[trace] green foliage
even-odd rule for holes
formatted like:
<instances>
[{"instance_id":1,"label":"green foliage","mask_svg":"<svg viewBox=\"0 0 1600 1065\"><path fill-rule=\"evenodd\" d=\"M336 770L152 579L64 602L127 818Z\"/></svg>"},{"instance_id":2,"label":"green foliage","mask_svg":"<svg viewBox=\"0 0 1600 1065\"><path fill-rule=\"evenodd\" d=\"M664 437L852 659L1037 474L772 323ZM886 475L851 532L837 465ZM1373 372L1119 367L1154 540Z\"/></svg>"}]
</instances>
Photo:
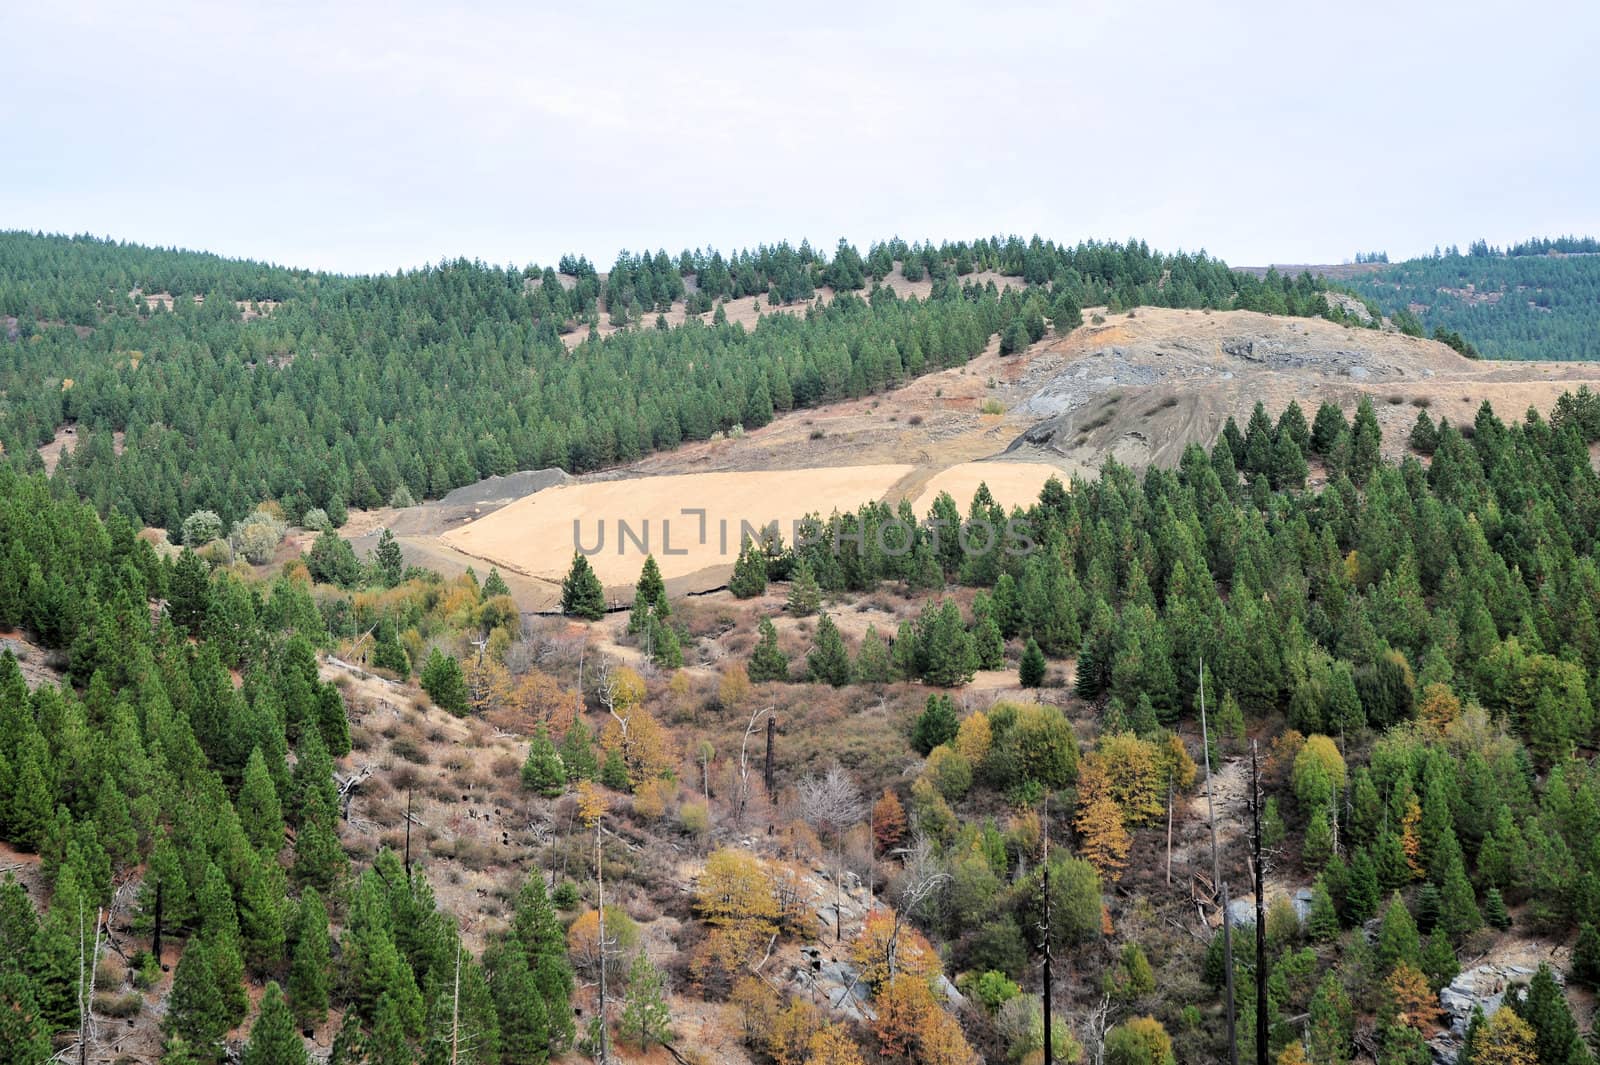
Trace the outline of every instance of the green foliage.
<instances>
[{"instance_id":1,"label":"green foliage","mask_svg":"<svg viewBox=\"0 0 1600 1065\"><path fill-rule=\"evenodd\" d=\"M665 996L666 987L665 976L648 958L644 951L640 950L633 960L627 979L627 994L619 1025L622 1036L633 1043L641 1052L649 1050L652 1046L668 1042L671 1036L671 1015Z\"/></svg>"},{"instance_id":2,"label":"green foliage","mask_svg":"<svg viewBox=\"0 0 1600 1065\"><path fill-rule=\"evenodd\" d=\"M561 609L563 614L591 621L599 619L605 615L606 605L603 587L588 560L580 553L574 552L572 564L562 584Z\"/></svg>"},{"instance_id":3,"label":"green foliage","mask_svg":"<svg viewBox=\"0 0 1600 1065\"><path fill-rule=\"evenodd\" d=\"M599 763L591 741L590 731L582 720L576 720L569 728L563 740L559 753L567 782L574 783L580 780L594 780L599 772Z\"/></svg>"},{"instance_id":4,"label":"green foliage","mask_svg":"<svg viewBox=\"0 0 1600 1065\"><path fill-rule=\"evenodd\" d=\"M314 581L336 585L342 588L352 588L360 582L362 575L362 567L349 543L330 529L319 534L306 556L306 567Z\"/></svg>"},{"instance_id":5,"label":"green foliage","mask_svg":"<svg viewBox=\"0 0 1600 1065\"><path fill-rule=\"evenodd\" d=\"M1033 638L1029 636L1019 667L1019 677L1021 685L1026 688L1037 688L1043 683L1047 669L1047 662L1043 653L1038 644Z\"/></svg>"},{"instance_id":6,"label":"green foliage","mask_svg":"<svg viewBox=\"0 0 1600 1065\"><path fill-rule=\"evenodd\" d=\"M758 626L759 636L758 643L746 667L750 680L755 683L774 681L787 681L789 673L789 661L779 646L775 628L769 618L763 618Z\"/></svg>"},{"instance_id":7,"label":"green foliage","mask_svg":"<svg viewBox=\"0 0 1600 1065\"><path fill-rule=\"evenodd\" d=\"M546 729L542 723L536 730L530 742L529 752L521 769L521 779L523 787L550 798L561 795L566 789L567 773L561 757L549 737Z\"/></svg>"},{"instance_id":8,"label":"green foliage","mask_svg":"<svg viewBox=\"0 0 1600 1065\"><path fill-rule=\"evenodd\" d=\"M911 746L920 754L926 756L935 748L953 741L960 726L953 701L947 695L935 694L927 698L924 708L914 723L911 738Z\"/></svg>"},{"instance_id":9,"label":"green foliage","mask_svg":"<svg viewBox=\"0 0 1600 1065\"><path fill-rule=\"evenodd\" d=\"M849 683L852 676L851 662L839 631L829 615L823 614L819 622L812 649L807 656L807 676L810 681L841 687Z\"/></svg>"},{"instance_id":10,"label":"green foliage","mask_svg":"<svg viewBox=\"0 0 1600 1065\"><path fill-rule=\"evenodd\" d=\"M456 659L434 647L420 673L420 683L431 699L440 707L457 716L464 716L469 708L466 686L461 668Z\"/></svg>"},{"instance_id":11,"label":"green foliage","mask_svg":"<svg viewBox=\"0 0 1600 1065\"><path fill-rule=\"evenodd\" d=\"M858 684L885 684L893 680L893 668L889 647L875 627L869 624L861 642L854 668L854 679Z\"/></svg>"},{"instance_id":12,"label":"green foliage","mask_svg":"<svg viewBox=\"0 0 1600 1065\"><path fill-rule=\"evenodd\" d=\"M790 576L791 584L785 608L793 617L804 617L815 613L820 609L821 593L816 577L806 559L800 558L795 564Z\"/></svg>"},{"instance_id":13,"label":"green foliage","mask_svg":"<svg viewBox=\"0 0 1600 1065\"><path fill-rule=\"evenodd\" d=\"M386 527L381 530L378 542L373 555L373 571L378 582L386 587L393 587L400 583L404 575L404 563L400 547L391 530ZM499 588L493 591L486 586L485 595L506 594L502 580ZM491 581L498 579L498 571L491 571Z\"/></svg>"},{"instance_id":14,"label":"green foliage","mask_svg":"<svg viewBox=\"0 0 1600 1065\"><path fill-rule=\"evenodd\" d=\"M259 1014L251 1029L242 1057L242 1065L306 1065L309 1059L279 985L275 982L269 982L261 1000Z\"/></svg>"},{"instance_id":15,"label":"green foliage","mask_svg":"<svg viewBox=\"0 0 1600 1065\"><path fill-rule=\"evenodd\" d=\"M1544 242L1529 242L1523 252L1478 247L1463 255L1458 248L1387 266L1376 273L1352 278L1350 285L1400 322L1409 305L1422 306L1418 335L1424 325L1433 337L1472 358L1481 350L1485 358L1584 360L1600 357L1600 347L1595 344L1594 294L1600 287L1600 266L1592 254L1560 257L1539 249Z\"/></svg>"},{"instance_id":16,"label":"green foliage","mask_svg":"<svg viewBox=\"0 0 1600 1065\"><path fill-rule=\"evenodd\" d=\"M326 1020L329 1004L329 972L331 948L327 912L320 895L314 887L307 887L302 893L299 905L294 949L287 984L288 995L297 1023L303 1028L314 1028Z\"/></svg>"},{"instance_id":17,"label":"green foliage","mask_svg":"<svg viewBox=\"0 0 1600 1065\"><path fill-rule=\"evenodd\" d=\"M768 578L766 555L747 534L742 538L740 550L728 586L731 593L738 598L750 598L763 594L766 590Z\"/></svg>"}]
</instances>

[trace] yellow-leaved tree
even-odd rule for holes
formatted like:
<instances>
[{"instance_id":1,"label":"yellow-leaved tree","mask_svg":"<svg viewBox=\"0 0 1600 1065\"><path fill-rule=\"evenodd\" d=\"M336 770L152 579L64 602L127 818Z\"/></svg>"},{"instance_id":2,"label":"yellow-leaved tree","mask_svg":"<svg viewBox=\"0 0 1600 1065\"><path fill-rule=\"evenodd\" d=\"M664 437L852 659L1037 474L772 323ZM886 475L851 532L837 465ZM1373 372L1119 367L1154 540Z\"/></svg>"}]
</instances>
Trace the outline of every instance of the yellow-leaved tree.
<instances>
[{"instance_id":1,"label":"yellow-leaved tree","mask_svg":"<svg viewBox=\"0 0 1600 1065\"><path fill-rule=\"evenodd\" d=\"M1079 854L1099 870L1103 878L1113 882L1119 879L1126 862L1131 842L1124 826L1121 809L1112 796L1111 787L1104 768L1096 759L1089 759L1080 773L1078 784L1078 803L1075 825L1080 839Z\"/></svg>"},{"instance_id":2,"label":"yellow-leaved tree","mask_svg":"<svg viewBox=\"0 0 1600 1065\"><path fill-rule=\"evenodd\" d=\"M695 889L695 910L713 929L695 950L690 960L690 971L701 988L721 993L731 989L734 975L751 963L752 954L757 958L777 933L783 912L774 876L763 861L748 851L725 846L709 856Z\"/></svg>"}]
</instances>

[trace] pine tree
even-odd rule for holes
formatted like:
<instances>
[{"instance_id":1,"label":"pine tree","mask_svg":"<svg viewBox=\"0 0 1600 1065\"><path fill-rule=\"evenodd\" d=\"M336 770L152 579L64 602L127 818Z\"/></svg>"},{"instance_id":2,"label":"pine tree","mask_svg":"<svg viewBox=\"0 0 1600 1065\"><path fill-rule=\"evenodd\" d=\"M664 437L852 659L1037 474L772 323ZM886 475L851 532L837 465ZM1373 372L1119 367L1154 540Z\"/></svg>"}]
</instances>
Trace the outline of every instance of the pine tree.
<instances>
[{"instance_id":1,"label":"pine tree","mask_svg":"<svg viewBox=\"0 0 1600 1065\"><path fill-rule=\"evenodd\" d=\"M791 575L791 584L786 605L787 612L795 617L804 617L816 613L821 603L821 591L814 573L804 557L796 560Z\"/></svg>"},{"instance_id":2,"label":"pine tree","mask_svg":"<svg viewBox=\"0 0 1600 1065\"><path fill-rule=\"evenodd\" d=\"M624 1038L631 1038L641 1052L648 1051L654 1045L668 1042L671 1035L671 1016L665 997L665 977L661 970L650 962L644 950L640 950L630 967L628 979L628 992L619 1027Z\"/></svg>"},{"instance_id":3,"label":"pine tree","mask_svg":"<svg viewBox=\"0 0 1600 1065\"><path fill-rule=\"evenodd\" d=\"M926 756L936 747L951 742L957 735L959 724L953 702L948 695L935 694L929 696L921 713L914 723L911 741L913 747L919 754Z\"/></svg>"},{"instance_id":4,"label":"pine tree","mask_svg":"<svg viewBox=\"0 0 1600 1065\"><path fill-rule=\"evenodd\" d=\"M1320 981L1311 999L1307 1029L1307 1048L1310 1059L1320 1065L1344 1065L1350 1061L1349 1051L1354 1019L1352 1005L1337 974L1330 971Z\"/></svg>"},{"instance_id":5,"label":"pine tree","mask_svg":"<svg viewBox=\"0 0 1600 1065\"><path fill-rule=\"evenodd\" d=\"M960 610L953 600L946 599L922 619L919 625L917 655L925 682L942 687L957 687L970 681L977 665L973 641L962 620Z\"/></svg>"},{"instance_id":6,"label":"pine tree","mask_svg":"<svg viewBox=\"0 0 1600 1065\"><path fill-rule=\"evenodd\" d=\"M28 978L19 969L6 967L0 970L0 1049L0 1057L20 1065L50 1061L52 1052L50 1034L41 1015Z\"/></svg>"},{"instance_id":7,"label":"pine tree","mask_svg":"<svg viewBox=\"0 0 1600 1065\"><path fill-rule=\"evenodd\" d=\"M875 627L869 624L858 651L854 672L855 682L862 684L887 684L893 679L893 669L889 648Z\"/></svg>"},{"instance_id":8,"label":"pine tree","mask_svg":"<svg viewBox=\"0 0 1600 1065\"><path fill-rule=\"evenodd\" d=\"M378 582L387 587L394 587L400 583L404 575L404 562L401 550L391 530L385 527L381 532L374 556L373 569Z\"/></svg>"},{"instance_id":9,"label":"pine tree","mask_svg":"<svg viewBox=\"0 0 1600 1065\"><path fill-rule=\"evenodd\" d=\"M242 1055L243 1065L307 1065L309 1059L299 1033L295 1029L293 1020L279 985L274 981L267 985L260 1004L260 1011Z\"/></svg>"},{"instance_id":10,"label":"pine tree","mask_svg":"<svg viewBox=\"0 0 1600 1065\"><path fill-rule=\"evenodd\" d=\"M1572 952L1572 969L1575 979L1591 989L1600 987L1600 933L1592 923L1584 921Z\"/></svg>"},{"instance_id":11,"label":"pine tree","mask_svg":"<svg viewBox=\"0 0 1600 1065\"><path fill-rule=\"evenodd\" d=\"M354 1011L347 1011L331 1048L328 1065L368 1065L367 1040L362 1030L360 1016Z\"/></svg>"},{"instance_id":12,"label":"pine tree","mask_svg":"<svg viewBox=\"0 0 1600 1065\"><path fill-rule=\"evenodd\" d=\"M253 749L245 769L236 807L244 831L252 846L259 851L275 855L284 845L285 829L281 803L274 783L259 745Z\"/></svg>"},{"instance_id":13,"label":"pine tree","mask_svg":"<svg viewBox=\"0 0 1600 1065\"><path fill-rule=\"evenodd\" d=\"M395 997L386 992L379 997L375 1009L371 1035L368 1044L368 1062L372 1065L413 1065L413 1055L407 1039L406 1025L401 1007ZM544 1060L539 1058L529 1058L535 1062Z\"/></svg>"},{"instance_id":14,"label":"pine tree","mask_svg":"<svg viewBox=\"0 0 1600 1065\"><path fill-rule=\"evenodd\" d=\"M572 783L582 780L594 780L598 774L599 764L593 748L589 729L582 720L575 720L565 735L559 753L567 782Z\"/></svg>"},{"instance_id":15,"label":"pine tree","mask_svg":"<svg viewBox=\"0 0 1600 1065\"><path fill-rule=\"evenodd\" d=\"M557 797L565 791L566 772L561 759L544 726L539 724L530 742L529 751L521 771L522 786L546 797Z\"/></svg>"},{"instance_id":16,"label":"pine tree","mask_svg":"<svg viewBox=\"0 0 1600 1065\"><path fill-rule=\"evenodd\" d=\"M575 552L571 567L562 584L561 610L564 615L593 621L605 616L606 605L603 586L588 561L581 553Z\"/></svg>"},{"instance_id":17,"label":"pine tree","mask_svg":"<svg viewBox=\"0 0 1600 1065\"><path fill-rule=\"evenodd\" d=\"M1464 872L1461 860L1458 856L1445 871L1440 889L1442 908L1441 924L1455 941L1459 942L1467 935L1481 927L1483 922L1475 900L1473 889Z\"/></svg>"},{"instance_id":18,"label":"pine tree","mask_svg":"<svg viewBox=\"0 0 1600 1065\"><path fill-rule=\"evenodd\" d=\"M501 1050L504 1062L527 1062L537 1065L548 1060L550 1049L550 1013L535 981L524 951L511 948L496 953L493 957L491 986L499 1019Z\"/></svg>"},{"instance_id":19,"label":"pine tree","mask_svg":"<svg viewBox=\"0 0 1600 1065\"><path fill-rule=\"evenodd\" d=\"M299 902L296 940L288 978L288 992L296 1020L303 1029L314 1029L326 1020L329 1003L330 942L327 913L320 894L315 887L306 887Z\"/></svg>"},{"instance_id":20,"label":"pine tree","mask_svg":"<svg viewBox=\"0 0 1600 1065\"><path fill-rule=\"evenodd\" d=\"M496 567L491 567L491 571L484 583L482 593L485 600L502 596L507 596L511 594L509 587Z\"/></svg>"},{"instance_id":21,"label":"pine tree","mask_svg":"<svg viewBox=\"0 0 1600 1065\"><path fill-rule=\"evenodd\" d=\"M1318 942L1329 942L1337 938L1340 931L1337 912L1331 894L1323 877L1319 876L1314 883L1311 905L1307 923L1307 931L1311 938Z\"/></svg>"},{"instance_id":22,"label":"pine tree","mask_svg":"<svg viewBox=\"0 0 1600 1065\"><path fill-rule=\"evenodd\" d=\"M256 857L240 894L238 907L242 949L253 970L264 972L276 966L282 959L286 940L284 911L287 887L287 878L275 855L262 854Z\"/></svg>"},{"instance_id":23,"label":"pine tree","mask_svg":"<svg viewBox=\"0 0 1600 1065\"><path fill-rule=\"evenodd\" d=\"M826 683L837 688L849 684L851 677L851 662L841 636L830 615L823 614L819 622L813 646L807 657L808 680L818 683Z\"/></svg>"},{"instance_id":24,"label":"pine tree","mask_svg":"<svg viewBox=\"0 0 1600 1065\"><path fill-rule=\"evenodd\" d=\"M222 1038L232 1025L222 991L218 985L210 948L204 937L196 937L185 946L174 976L162 1030L169 1036L180 1036L202 1060L215 1061L220 1055Z\"/></svg>"},{"instance_id":25,"label":"pine tree","mask_svg":"<svg viewBox=\"0 0 1600 1065\"><path fill-rule=\"evenodd\" d=\"M730 592L737 598L750 598L763 594L766 590L768 576L765 555L752 541L749 536L745 535L728 584Z\"/></svg>"},{"instance_id":26,"label":"pine tree","mask_svg":"<svg viewBox=\"0 0 1600 1065\"><path fill-rule=\"evenodd\" d=\"M1381 923L1377 944L1377 955L1381 968L1386 971L1393 969L1398 963L1405 962L1415 967L1420 959L1420 942L1415 923L1397 891L1392 896Z\"/></svg>"},{"instance_id":27,"label":"pine tree","mask_svg":"<svg viewBox=\"0 0 1600 1065\"><path fill-rule=\"evenodd\" d=\"M1499 887L1490 887L1483 895L1483 918L1490 927L1495 927L1503 932L1510 928L1510 912L1506 907L1506 897L1499 892Z\"/></svg>"},{"instance_id":28,"label":"pine tree","mask_svg":"<svg viewBox=\"0 0 1600 1065\"><path fill-rule=\"evenodd\" d=\"M1436 928L1428 938L1422 951L1420 967L1428 979L1430 987L1437 994L1455 979L1460 970L1455 952L1443 928Z\"/></svg>"},{"instance_id":29,"label":"pine tree","mask_svg":"<svg viewBox=\"0 0 1600 1065\"><path fill-rule=\"evenodd\" d=\"M420 674L420 683L431 699L441 708L457 716L465 716L469 708L468 696L464 677L459 663L453 656L445 654L435 647L431 652Z\"/></svg>"},{"instance_id":30,"label":"pine tree","mask_svg":"<svg viewBox=\"0 0 1600 1065\"><path fill-rule=\"evenodd\" d=\"M1376 868L1370 856L1365 849L1358 849L1351 858L1346 885L1342 915L1347 925L1359 925L1371 917L1376 911L1380 896L1380 892Z\"/></svg>"},{"instance_id":31,"label":"pine tree","mask_svg":"<svg viewBox=\"0 0 1600 1065\"><path fill-rule=\"evenodd\" d=\"M1522 995L1507 995L1507 1003L1532 1029L1536 1054L1538 1061L1567 1063L1587 1057L1565 995L1548 964L1542 962Z\"/></svg>"},{"instance_id":32,"label":"pine tree","mask_svg":"<svg viewBox=\"0 0 1600 1065\"><path fill-rule=\"evenodd\" d=\"M789 662L779 646L776 630L769 619L763 618L758 626L759 640L747 666L748 678L754 683L773 681L784 681L788 680Z\"/></svg>"},{"instance_id":33,"label":"pine tree","mask_svg":"<svg viewBox=\"0 0 1600 1065\"><path fill-rule=\"evenodd\" d=\"M978 668L986 670L998 670L1004 667L1005 645L998 626L993 617L985 615L975 623L973 633L974 647Z\"/></svg>"},{"instance_id":34,"label":"pine tree","mask_svg":"<svg viewBox=\"0 0 1600 1065\"><path fill-rule=\"evenodd\" d=\"M1029 636L1019 667L1019 677L1021 685L1026 688L1037 688L1043 684L1047 670L1047 662L1043 653L1036 641Z\"/></svg>"},{"instance_id":35,"label":"pine tree","mask_svg":"<svg viewBox=\"0 0 1600 1065\"><path fill-rule=\"evenodd\" d=\"M613 748L608 752L599 772L600 782L612 790L625 792L631 790L631 779L620 748Z\"/></svg>"},{"instance_id":36,"label":"pine tree","mask_svg":"<svg viewBox=\"0 0 1600 1065\"><path fill-rule=\"evenodd\" d=\"M175 625L194 636L199 635L201 625L210 608L210 572L205 562L187 546L180 554L174 567L168 603L168 611Z\"/></svg>"}]
</instances>

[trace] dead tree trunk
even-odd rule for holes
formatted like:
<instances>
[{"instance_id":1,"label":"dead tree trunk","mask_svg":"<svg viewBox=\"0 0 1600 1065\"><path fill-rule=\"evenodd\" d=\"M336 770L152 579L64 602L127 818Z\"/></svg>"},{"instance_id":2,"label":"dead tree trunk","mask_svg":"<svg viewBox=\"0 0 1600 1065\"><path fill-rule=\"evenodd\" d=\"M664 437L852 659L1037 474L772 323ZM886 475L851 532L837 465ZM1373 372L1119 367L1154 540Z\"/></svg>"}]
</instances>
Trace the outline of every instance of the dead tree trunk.
<instances>
[{"instance_id":1,"label":"dead tree trunk","mask_svg":"<svg viewBox=\"0 0 1600 1065\"><path fill-rule=\"evenodd\" d=\"M768 717L766 732L766 749L763 773L763 781L770 803L775 805L776 800L775 785L775 717Z\"/></svg>"}]
</instances>

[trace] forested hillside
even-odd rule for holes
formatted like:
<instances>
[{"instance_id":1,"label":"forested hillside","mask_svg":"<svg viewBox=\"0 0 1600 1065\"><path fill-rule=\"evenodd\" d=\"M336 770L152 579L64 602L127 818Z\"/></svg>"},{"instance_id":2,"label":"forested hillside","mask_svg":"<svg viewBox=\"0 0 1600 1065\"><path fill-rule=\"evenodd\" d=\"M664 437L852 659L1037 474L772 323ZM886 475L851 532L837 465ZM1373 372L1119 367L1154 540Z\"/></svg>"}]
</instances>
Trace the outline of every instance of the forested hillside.
<instances>
[{"instance_id":1,"label":"forested hillside","mask_svg":"<svg viewBox=\"0 0 1600 1065\"><path fill-rule=\"evenodd\" d=\"M1256 738L1265 757L1263 827L1273 883L1312 885L1306 918L1274 904L1260 961L1243 934L1233 944L1242 1060L1253 1060L1258 981L1277 1060L1424 1063L1440 1015L1436 993L1507 928L1575 945L1570 980L1600 984L1600 775L1578 754L1595 746L1600 675L1600 486L1587 446L1600 438L1600 403L1587 393L1510 425L1485 406L1469 429L1418 418L1417 458L1385 465L1371 406L1257 416L1169 471L1106 467L1096 481L1050 486L1015 525L1038 552L965 553L920 533L892 555L746 547L731 592L764 605L769 581L788 582L780 610L808 622L781 642L764 608L748 658L707 679L682 669L684 653L753 619L671 603L647 564L629 629L654 666L641 675L532 642L500 585L406 573L387 548L363 567L328 533L307 559L266 582L189 552L160 558L125 519L61 497L42 479L0 469L0 631L17 625L50 650L66 681L30 692L8 652L0 658L0 836L43 890L0 885L0 1005L12 1061L42 1062L54 1033L73 1046L89 972L106 981L91 1002L97 1018L158 1016L166 1063L217 1062L237 1025L247 1062L304 1061L298 1030L325 1032L338 1065L462 1061L513 1065L614 1039L642 1049L673 1037L663 972L674 974L679 1002L726 1010L748 1053L782 1062L1025 1060L1038 1053L1043 839L1047 835L1059 1061L1223 1061L1221 941L1196 921L1188 874L1210 863L1191 854L1173 885L1158 871L1163 812L1196 785L1198 762L1222 767ZM419 835L417 865L356 841L333 762L358 746L384 782L357 810L408 809L431 758L398 711L381 731L350 725L346 695L319 677L316 650L368 632L374 669L409 680L452 713L516 724L529 739L518 804L566 829L520 835L498 918L472 917L482 948L463 955L460 912L439 909L434 891L475 867L460 813ZM872 1013L833 1011L750 971L753 958L810 944L812 915L794 878L813 868L882 888L915 929L883 910L835 933ZM1577 1065L1591 1060L1559 988L1543 972L1502 1017L1473 1023L1459 1062ZM773 707L786 720L772 793L743 773L738 737ZM897 631L845 638L833 621L855 597L888 597L910 615ZM966 709L938 692L991 669L1018 669L1026 695ZM571 1024L570 1002L591 1003L599 972L611 971L615 1027ZM841 543L899 543L848 534L889 518L871 506L834 519ZM691 892L651 891L688 853L705 854ZM115 904L118 963L98 963L100 907ZM596 587L574 567L570 612L594 617ZM1204 752L1196 732L1203 658L1214 748ZM1237 894L1248 881L1242 841L1222 855ZM510 778L430 787L452 806L463 788L517 786ZM967 522L1003 520L980 491ZM647 953L639 920L672 921ZM1326 489L1306 491L1307 458L1329 477ZM309 583L324 572L367 592ZM957 505L944 496L930 517L949 522ZM765 845L746 838L763 821L777 830Z\"/></svg>"},{"instance_id":2,"label":"forested hillside","mask_svg":"<svg viewBox=\"0 0 1600 1065\"><path fill-rule=\"evenodd\" d=\"M1582 360L1600 358L1600 258L1591 239L1532 240L1502 251L1479 241L1463 253L1454 247L1427 257L1389 265L1377 272L1357 276L1344 283L1379 305L1403 329L1417 333L1458 335L1488 359Z\"/></svg>"},{"instance_id":3,"label":"forested hillside","mask_svg":"<svg viewBox=\"0 0 1600 1065\"><path fill-rule=\"evenodd\" d=\"M965 363L998 333L1007 352L1077 323L1086 305L1236 307L1295 314L1330 314L1321 282L1270 275L1260 282L1203 255L1154 254L1143 243L1062 245L1015 239L939 245L878 244L863 256L844 244L830 257L784 244L733 254L622 255L604 280L585 259L566 257L554 269L500 267L460 260L394 276L342 277L90 239L11 234L0 235L0 444L17 468L37 468L36 449L71 424L78 441L57 475L99 508L172 530L196 509L213 510L230 524L265 498L279 500L292 520L316 506L341 525L346 508L434 496L489 475L550 465L582 473L735 428L757 428L779 412L884 390L920 373ZM811 299L823 285L842 295L799 316L770 315L753 332L723 321L719 303L745 297L775 305ZM906 279L934 278L929 299L901 299L879 284L897 265ZM601 317L638 326L566 349L559 334L597 324ZM654 313L683 298L701 315L672 330L651 329ZM962 280L979 268L1017 277L1005 292Z\"/></svg>"}]
</instances>

